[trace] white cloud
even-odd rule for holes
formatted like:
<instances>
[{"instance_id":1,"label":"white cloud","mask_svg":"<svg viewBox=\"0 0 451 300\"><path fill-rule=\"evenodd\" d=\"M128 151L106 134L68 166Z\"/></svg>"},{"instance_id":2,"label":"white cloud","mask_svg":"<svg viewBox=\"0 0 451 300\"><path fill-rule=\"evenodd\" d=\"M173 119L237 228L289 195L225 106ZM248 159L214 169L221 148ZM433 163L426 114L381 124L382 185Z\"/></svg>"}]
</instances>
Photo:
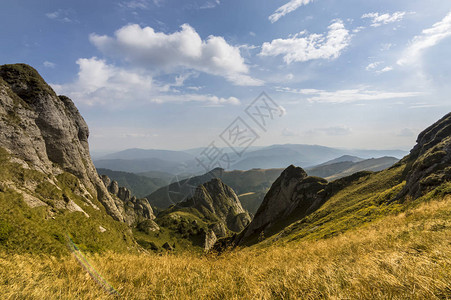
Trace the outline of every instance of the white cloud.
<instances>
[{"instance_id":1,"label":"white cloud","mask_svg":"<svg viewBox=\"0 0 451 300\"><path fill-rule=\"evenodd\" d=\"M371 19L372 23L370 26L374 27L378 27L384 24L387 24L397 22L402 20L406 14L406 12L396 12L392 14L386 13L387 14L382 14L376 13L371 13L363 14L361 18L367 18Z\"/></svg>"},{"instance_id":2,"label":"white cloud","mask_svg":"<svg viewBox=\"0 0 451 300\"><path fill-rule=\"evenodd\" d=\"M131 9L147 9L149 4L147 0L132 0L130 1L124 1L120 3L119 2L119 6Z\"/></svg>"},{"instance_id":3,"label":"white cloud","mask_svg":"<svg viewBox=\"0 0 451 300\"><path fill-rule=\"evenodd\" d=\"M151 76L140 73L125 70L108 64L103 60L94 57L92 58L81 58L76 61L79 66L78 79L73 83L61 85L52 85L56 92L60 94L64 94L88 106L95 105L110 105L121 104L128 101L133 101L147 98L153 91L153 80Z\"/></svg>"},{"instance_id":4,"label":"white cloud","mask_svg":"<svg viewBox=\"0 0 451 300\"><path fill-rule=\"evenodd\" d=\"M425 50L436 45L444 39L451 36L451 12L449 12L442 20L436 23L430 28L424 29L421 34L422 35L415 36L410 44L403 54L402 58L397 61L397 65L408 65L413 64L419 61L420 57Z\"/></svg>"},{"instance_id":5,"label":"white cloud","mask_svg":"<svg viewBox=\"0 0 451 300\"><path fill-rule=\"evenodd\" d=\"M387 51L391 49L394 45L390 43L385 43L381 45L381 49L379 50L383 51Z\"/></svg>"},{"instance_id":6,"label":"white cloud","mask_svg":"<svg viewBox=\"0 0 451 300\"><path fill-rule=\"evenodd\" d=\"M291 12L304 5L306 5L314 1L312 0L291 0L291 1L280 7L271 15L270 15L268 19L272 22L270 23L274 23L277 21L282 17Z\"/></svg>"},{"instance_id":7,"label":"white cloud","mask_svg":"<svg viewBox=\"0 0 451 300\"><path fill-rule=\"evenodd\" d=\"M213 96L215 95L191 94L184 94L182 95L161 95L154 98L150 100L150 102L159 104L173 102L202 102L206 104L206 106L222 106L227 104L232 105L240 105L241 101L235 97L228 97L228 98Z\"/></svg>"},{"instance_id":8,"label":"white cloud","mask_svg":"<svg viewBox=\"0 0 451 300\"><path fill-rule=\"evenodd\" d=\"M303 62L316 59L334 59L338 57L345 48L349 45L350 39L349 31L345 28L343 22L340 20L335 20L328 28L329 30L327 35L321 34L312 34L305 36L306 32L302 32L287 39L276 39L270 42L266 42L262 45L262 49L259 55L264 56L274 56L283 55L284 60L288 65L292 62Z\"/></svg>"},{"instance_id":9,"label":"white cloud","mask_svg":"<svg viewBox=\"0 0 451 300\"><path fill-rule=\"evenodd\" d=\"M368 71L375 69L375 68L381 64L381 62L372 62L374 63L370 63L365 69Z\"/></svg>"},{"instance_id":10,"label":"white cloud","mask_svg":"<svg viewBox=\"0 0 451 300\"><path fill-rule=\"evenodd\" d=\"M64 94L81 104L88 106L98 105L113 108L128 106L139 103L193 102L203 102L208 105L223 105L227 104L236 105L240 104L240 100L234 97L223 98L212 95L190 94L178 95L180 94L167 94L171 86L182 86L184 82L193 73L183 74L176 77L174 84L166 85L160 85L154 81L151 76L141 71L131 70L126 70L106 63L106 61L94 57L92 58L83 58L76 60L79 67L78 77L76 81L72 83L60 85L52 84L52 86L58 94Z\"/></svg>"},{"instance_id":11,"label":"white cloud","mask_svg":"<svg viewBox=\"0 0 451 300\"><path fill-rule=\"evenodd\" d=\"M150 27L142 27L136 24L131 24L123 27L115 32L115 37L103 36L95 34L90 35L91 42L103 53L114 57L119 57L136 66L168 72L181 68L188 68L223 77L237 85L259 86L264 83L260 80L254 79L248 75L249 69L240 53L239 48L228 44L223 37L210 35L206 40L202 40L194 28L186 24L182 25L180 31L170 34L155 31Z\"/></svg>"},{"instance_id":12,"label":"white cloud","mask_svg":"<svg viewBox=\"0 0 451 300\"><path fill-rule=\"evenodd\" d=\"M43 67L50 68L55 68L56 64L52 62L48 61L44 61L43 65L45 66Z\"/></svg>"},{"instance_id":13,"label":"white cloud","mask_svg":"<svg viewBox=\"0 0 451 300\"><path fill-rule=\"evenodd\" d=\"M220 5L220 0L213 0L211 1L207 1L199 8L202 9L208 9L213 8L219 5Z\"/></svg>"},{"instance_id":14,"label":"white cloud","mask_svg":"<svg viewBox=\"0 0 451 300\"><path fill-rule=\"evenodd\" d=\"M51 12L45 14L46 17L52 20L54 20L65 23L69 23L74 22L73 18L70 16L73 15L73 11L72 10L68 10L58 9L57 11Z\"/></svg>"},{"instance_id":15,"label":"white cloud","mask_svg":"<svg viewBox=\"0 0 451 300\"><path fill-rule=\"evenodd\" d=\"M383 73L388 72L393 70L393 67L389 66L387 66L385 67L379 71L376 72L380 73Z\"/></svg>"},{"instance_id":16,"label":"white cloud","mask_svg":"<svg viewBox=\"0 0 451 300\"><path fill-rule=\"evenodd\" d=\"M281 91L306 95L309 102L328 103L349 103L359 101L368 101L390 99L415 97L423 94L419 92L392 92L373 90L369 90L364 88L330 91L321 90L313 89L298 89L284 88L278 90Z\"/></svg>"},{"instance_id":17,"label":"white cloud","mask_svg":"<svg viewBox=\"0 0 451 300\"><path fill-rule=\"evenodd\" d=\"M381 68L377 68L384 62L372 62L374 63L370 63L365 69L368 71L374 71L377 73L383 73L388 72L393 70L393 68L392 66L388 66Z\"/></svg>"}]
</instances>

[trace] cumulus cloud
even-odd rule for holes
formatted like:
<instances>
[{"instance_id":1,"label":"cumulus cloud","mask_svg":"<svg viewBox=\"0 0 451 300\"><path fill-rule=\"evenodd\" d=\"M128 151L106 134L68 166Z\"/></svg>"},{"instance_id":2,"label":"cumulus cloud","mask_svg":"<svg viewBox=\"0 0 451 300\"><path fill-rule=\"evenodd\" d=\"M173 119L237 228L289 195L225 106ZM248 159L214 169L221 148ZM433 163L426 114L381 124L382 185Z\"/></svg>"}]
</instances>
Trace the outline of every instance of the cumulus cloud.
<instances>
[{"instance_id":1,"label":"cumulus cloud","mask_svg":"<svg viewBox=\"0 0 451 300\"><path fill-rule=\"evenodd\" d=\"M350 35L348 31L341 20L335 20L328 28L328 34L311 34L306 36L306 32L304 31L299 33L288 39L276 39L270 42L266 42L262 45L262 49L259 55L264 56L274 56L283 55L284 61L288 64L295 62L303 62L316 59L334 59L340 56L341 52L349 45L350 39Z\"/></svg>"},{"instance_id":2,"label":"cumulus cloud","mask_svg":"<svg viewBox=\"0 0 451 300\"><path fill-rule=\"evenodd\" d=\"M392 14L388 13L383 14L375 13L369 13L365 14L360 18L366 18L371 19L372 24L369 26L375 27L379 27L379 26L400 21L403 19L406 14L406 12L400 12L400 11Z\"/></svg>"},{"instance_id":3,"label":"cumulus cloud","mask_svg":"<svg viewBox=\"0 0 451 300\"><path fill-rule=\"evenodd\" d=\"M280 7L271 15L270 15L268 19L273 23L274 23L280 19L280 18L293 11L304 5L306 5L314 1L312 0L291 0L291 1Z\"/></svg>"},{"instance_id":4,"label":"cumulus cloud","mask_svg":"<svg viewBox=\"0 0 451 300\"><path fill-rule=\"evenodd\" d=\"M141 71L133 70L127 70L108 64L104 60L94 57L90 58L83 58L76 60L79 67L78 77L76 81L72 83L60 85L52 84L52 86L58 94L64 94L70 97L79 103L88 106L107 106L115 108L142 103L191 102L202 102L208 105L223 105L227 104L236 105L240 105L240 100L234 97L223 98L212 95L190 94L182 95L165 93L170 90L164 85L160 85L154 81L151 76ZM183 74L175 77L175 83L170 86L181 86L183 83L191 74Z\"/></svg>"},{"instance_id":5,"label":"cumulus cloud","mask_svg":"<svg viewBox=\"0 0 451 300\"><path fill-rule=\"evenodd\" d=\"M107 64L105 61L92 56L92 58L81 58L76 61L79 66L78 78L75 82L62 85L52 85L58 94L65 94L74 99L86 105L99 105L121 103L125 101L132 100L131 98L140 99L148 97L152 93L153 81L151 76L130 71Z\"/></svg>"},{"instance_id":6,"label":"cumulus cloud","mask_svg":"<svg viewBox=\"0 0 451 300\"><path fill-rule=\"evenodd\" d=\"M237 85L258 86L264 83L248 75L249 68L240 53L239 48L228 44L223 37L210 35L206 40L202 40L196 30L187 24L182 25L180 31L169 34L154 31L151 27L142 27L136 24L129 24L116 31L114 38L104 35L90 34L90 40L103 54L115 57L119 57L136 66L152 68L168 72L181 68L193 69L210 74L220 76Z\"/></svg>"},{"instance_id":7,"label":"cumulus cloud","mask_svg":"<svg viewBox=\"0 0 451 300\"><path fill-rule=\"evenodd\" d=\"M397 61L397 65L409 65L419 61L420 57L425 50L436 45L442 41L442 40L451 36L451 12L449 12L442 20L436 23L431 27L423 30L421 34L417 36L415 36L408 47L404 52L402 58Z\"/></svg>"},{"instance_id":8,"label":"cumulus cloud","mask_svg":"<svg viewBox=\"0 0 451 300\"><path fill-rule=\"evenodd\" d=\"M314 89L298 89L285 88L279 90L281 91L295 93L305 95L309 102L328 103L349 103L359 101L368 101L390 99L415 97L423 94L419 92L393 92L373 90L368 90L364 88L341 90L333 91L329 91Z\"/></svg>"}]
</instances>

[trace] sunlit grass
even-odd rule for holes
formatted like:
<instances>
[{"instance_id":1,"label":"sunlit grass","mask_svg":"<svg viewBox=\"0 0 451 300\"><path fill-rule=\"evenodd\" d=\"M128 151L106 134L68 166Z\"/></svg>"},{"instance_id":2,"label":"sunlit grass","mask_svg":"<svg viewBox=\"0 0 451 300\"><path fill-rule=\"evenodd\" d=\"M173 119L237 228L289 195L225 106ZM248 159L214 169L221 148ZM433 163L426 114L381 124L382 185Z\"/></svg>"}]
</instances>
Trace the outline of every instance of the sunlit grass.
<instances>
[{"instance_id":1,"label":"sunlit grass","mask_svg":"<svg viewBox=\"0 0 451 300\"><path fill-rule=\"evenodd\" d=\"M320 298L341 299L451 299L451 197L439 201L433 200L402 213L381 218L364 226L330 238L313 241L306 240L282 243L265 248L253 247L235 250L219 255L203 255L186 253L161 255L153 254L121 254L111 253L92 255L88 257L99 273L104 276L125 299L133 299L316 299ZM114 297L103 290L72 257L55 258L48 256L2 254L0 258L0 299L30 298L39 299L108 299Z\"/></svg>"}]
</instances>

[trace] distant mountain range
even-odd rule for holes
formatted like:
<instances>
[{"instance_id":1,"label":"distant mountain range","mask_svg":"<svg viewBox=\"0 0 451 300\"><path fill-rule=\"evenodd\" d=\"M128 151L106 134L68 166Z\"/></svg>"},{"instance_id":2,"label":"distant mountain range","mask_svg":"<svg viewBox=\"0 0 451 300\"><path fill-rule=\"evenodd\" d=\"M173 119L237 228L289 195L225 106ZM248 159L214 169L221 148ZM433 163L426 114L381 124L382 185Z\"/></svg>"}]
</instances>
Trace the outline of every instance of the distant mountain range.
<instances>
[{"instance_id":1,"label":"distant mountain range","mask_svg":"<svg viewBox=\"0 0 451 300\"><path fill-rule=\"evenodd\" d=\"M360 171L380 171L390 167L394 164L400 160L394 157L386 157L366 159L366 160L353 156L343 156L338 158L314 167L306 169L306 172L311 176L315 176L324 178L330 181L340 178L348 176Z\"/></svg>"},{"instance_id":2,"label":"distant mountain range","mask_svg":"<svg viewBox=\"0 0 451 300\"><path fill-rule=\"evenodd\" d=\"M363 159L375 158L389 156L400 159L408 153L402 150L371 150L334 148L316 145L292 144L286 144L284 145L274 145L266 147L253 147L242 155L239 159L235 159L229 166L222 166L227 170L250 170L256 168L267 169L280 168L284 168L290 164L294 164L305 168L312 167L342 156L354 156ZM199 175L205 173L206 170L200 165L196 159L204 148L197 148L184 151L160 150L130 149L106 155L94 161L95 167L119 171L138 173L153 171L164 172L172 174ZM232 153L230 148L221 149L226 153Z\"/></svg>"}]
</instances>

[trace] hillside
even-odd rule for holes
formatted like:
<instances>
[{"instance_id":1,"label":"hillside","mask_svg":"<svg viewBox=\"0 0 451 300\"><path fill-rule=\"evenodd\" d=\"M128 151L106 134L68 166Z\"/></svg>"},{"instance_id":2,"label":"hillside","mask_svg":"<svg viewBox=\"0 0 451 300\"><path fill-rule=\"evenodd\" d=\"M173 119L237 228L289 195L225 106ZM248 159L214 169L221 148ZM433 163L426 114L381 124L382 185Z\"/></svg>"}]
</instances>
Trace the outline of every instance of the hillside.
<instances>
[{"instance_id":1,"label":"hillside","mask_svg":"<svg viewBox=\"0 0 451 300\"><path fill-rule=\"evenodd\" d=\"M242 245L248 245L260 242L269 238L268 242L280 240L293 240L331 237L349 230L363 225L388 215L399 213L430 199L442 198L450 192L451 166L451 112L425 130L418 136L417 143L408 155L389 169L377 173L361 172L330 182L318 177L309 176L300 167L289 166L274 183L271 187L250 225L236 238L235 243Z\"/></svg>"},{"instance_id":2,"label":"hillside","mask_svg":"<svg viewBox=\"0 0 451 300\"><path fill-rule=\"evenodd\" d=\"M394 164L400 160L394 157L385 157L366 159L367 160L359 159L353 161L349 160L345 157L338 158L339 159L324 163L318 166L313 167L305 169L310 176L315 176L324 178L330 181L351 175L358 172L363 171L371 171L375 172L380 171L386 169L390 167Z\"/></svg>"}]
</instances>

